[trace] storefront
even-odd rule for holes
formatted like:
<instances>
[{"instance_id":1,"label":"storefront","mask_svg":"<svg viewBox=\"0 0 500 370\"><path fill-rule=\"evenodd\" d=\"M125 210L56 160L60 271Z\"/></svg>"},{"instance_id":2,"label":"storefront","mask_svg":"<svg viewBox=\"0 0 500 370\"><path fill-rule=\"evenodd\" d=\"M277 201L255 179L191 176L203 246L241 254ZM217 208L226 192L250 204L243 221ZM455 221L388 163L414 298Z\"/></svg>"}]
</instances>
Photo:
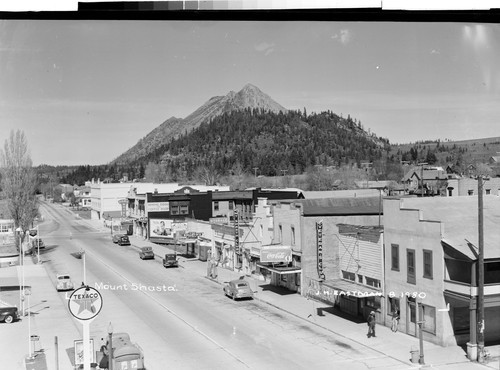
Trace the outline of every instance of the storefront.
<instances>
[{"instance_id":1,"label":"storefront","mask_svg":"<svg viewBox=\"0 0 500 370\"><path fill-rule=\"evenodd\" d=\"M260 250L260 258L259 262L256 262L256 265L264 275L270 275L270 284L275 286L284 288L296 292L301 292L301 275L302 271L301 266L301 256L298 254L293 254L291 246L273 245L269 246L263 246Z\"/></svg>"},{"instance_id":2,"label":"storefront","mask_svg":"<svg viewBox=\"0 0 500 370\"><path fill-rule=\"evenodd\" d=\"M373 310L376 314L377 323L384 324L384 302L381 290L341 279L322 281L318 279L311 279L307 289L306 296L332 305L355 318L366 319Z\"/></svg>"}]
</instances>

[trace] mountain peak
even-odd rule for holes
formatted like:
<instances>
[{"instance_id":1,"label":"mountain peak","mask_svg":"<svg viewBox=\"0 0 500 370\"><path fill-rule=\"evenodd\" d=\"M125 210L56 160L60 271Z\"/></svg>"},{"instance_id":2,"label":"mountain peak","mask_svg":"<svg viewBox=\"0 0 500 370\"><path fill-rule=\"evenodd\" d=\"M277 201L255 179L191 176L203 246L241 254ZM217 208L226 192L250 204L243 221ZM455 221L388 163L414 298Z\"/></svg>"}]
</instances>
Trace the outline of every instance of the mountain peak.
<instances>
[{"instance_id":1,"label":"mountain peak","mask_svg":"<svg viewBox=\"0 0 500 370\"><path fill-rule=\"evenodd\" d=\"M248 91L263 93L262 92L259 88L254 85L250 83L247 83L242 89L241 91L249 92Z\"/></svg>"},{"instance_id":2,"label":"mountain peak","mask_svg":"<svg viewBox=\"0 0 500 370\"><path fill-rule=\"evenodd\" d=\"M194 129L199 126L202 122L206 122L212 118L228 112L247 109L261 109L277 113L280 111L285 112L288 110L279 104L253 84L248 83L238 92L230 91L226 96L214 96L184 119L180 119L173 117L170 118L143 138L140 142L123 154L118 157L114 162L121 163L132 160L152 152L160 147L171 138L174 138L183 133Z\"/></svg>"}]
</instances>

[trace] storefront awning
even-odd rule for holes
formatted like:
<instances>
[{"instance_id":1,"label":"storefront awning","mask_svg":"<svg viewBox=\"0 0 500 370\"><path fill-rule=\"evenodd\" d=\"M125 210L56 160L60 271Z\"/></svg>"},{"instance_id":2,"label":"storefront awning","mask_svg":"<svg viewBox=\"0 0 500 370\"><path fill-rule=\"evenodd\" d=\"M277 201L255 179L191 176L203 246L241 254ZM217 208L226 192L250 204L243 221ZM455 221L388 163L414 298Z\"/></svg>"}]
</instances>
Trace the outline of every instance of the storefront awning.
<instances>
[{"instance_id":1,"label":"storefront awning","mask_svg":"<svg viewBox=\"0 0 500 370\"><path fill-rule=\"evenodd\" d=\"M294 267L296 266L288 267L274 267L271 265L267 265L259 263L256 263L258 267L266 269L270 271L281 275L286 274L290 274L301 273L302 271L300 267Z\"/></svg>"},{"instance_id":2,"label":"storefront awning","mask_svg":"<svg viewBox=\"0 0 500 370\"><path fill-rule=\"evenodd\" d=\"M341 279L333 279L331 280L327 280L322 283L322 285L337 290L347 293L351 293L354 295L362 296L367 295L376 296L382 296L382 291L376 288L355 283L354 281L350 281Z\"/></svg>"}]
</instances>

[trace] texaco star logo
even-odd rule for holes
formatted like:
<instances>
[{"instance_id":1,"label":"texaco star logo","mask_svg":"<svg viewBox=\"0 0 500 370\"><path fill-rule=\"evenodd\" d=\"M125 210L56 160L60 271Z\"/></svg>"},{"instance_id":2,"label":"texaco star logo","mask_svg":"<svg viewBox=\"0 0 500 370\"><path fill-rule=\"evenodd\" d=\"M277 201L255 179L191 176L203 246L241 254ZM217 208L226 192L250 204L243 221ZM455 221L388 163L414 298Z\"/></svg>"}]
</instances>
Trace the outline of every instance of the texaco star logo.
<instances>
[{"instance_id":1,"label":"texaco star logo","mask_svg":"<svg viewBox=\"0 0 500 370\"><path fill-rule=\"evenodd\" d=\"M100 311L102 307L102 298L100 294L96 289L86 286L79 288L72 293L69 298L68 305L70 311L73 316L80 320L88 320L94 318Z\"/></svg>"}]
</instances>

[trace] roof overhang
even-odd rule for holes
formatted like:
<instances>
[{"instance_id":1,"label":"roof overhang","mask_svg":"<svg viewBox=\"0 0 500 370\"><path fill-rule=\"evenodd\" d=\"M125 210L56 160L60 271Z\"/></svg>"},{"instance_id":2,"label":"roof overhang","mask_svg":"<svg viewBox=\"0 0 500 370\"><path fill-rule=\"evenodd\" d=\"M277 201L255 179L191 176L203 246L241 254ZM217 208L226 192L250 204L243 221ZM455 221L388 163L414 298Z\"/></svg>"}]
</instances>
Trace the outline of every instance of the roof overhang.
<instances>
[{"instance_id":1,"label":"roof overhang","mask_svg":"<svg viewBox=\"0 0 500 370\"><path fill-rule=\"evenodd\" d=\"M280 275L301 273L302 269L299 267L277 267L270 265L266 265L261 263L256 263L258 267L263 268Z\"/></svg>"}]
</instances>

